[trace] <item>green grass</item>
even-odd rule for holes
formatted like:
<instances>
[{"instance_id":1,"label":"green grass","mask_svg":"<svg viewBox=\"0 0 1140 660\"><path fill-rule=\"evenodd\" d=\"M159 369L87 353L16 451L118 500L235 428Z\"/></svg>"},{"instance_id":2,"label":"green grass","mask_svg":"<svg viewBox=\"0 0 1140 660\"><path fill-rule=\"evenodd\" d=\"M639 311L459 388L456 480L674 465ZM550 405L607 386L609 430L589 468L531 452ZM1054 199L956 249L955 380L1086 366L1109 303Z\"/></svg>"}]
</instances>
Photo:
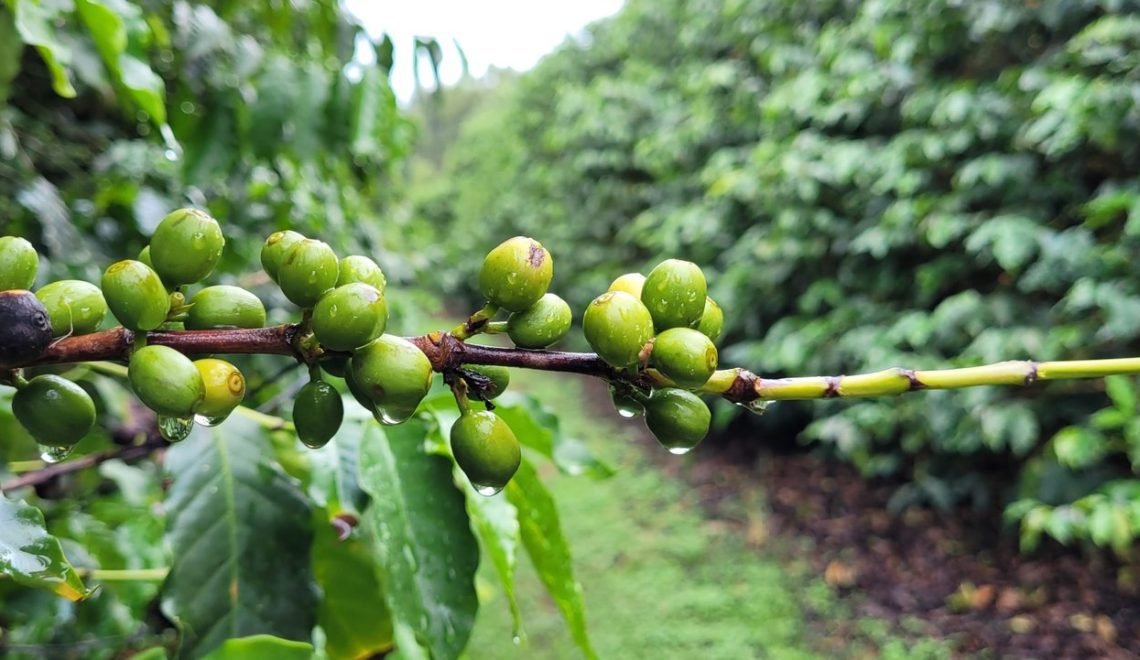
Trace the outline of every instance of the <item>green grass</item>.
<instances>
[{"instance_id":1,"label":"green grass","mask_svg":"<svg viewBox=\"0 0 1140 660\"><path fill-rule=\"evenodd\" d=\"M893 638L887 624L871 620L851 621L845 606L818 577L810 575L806 563L788 558L791 554L747 547L738 529L705 519L698 503L680 480L670 478L650 464L632 440L638 421L628 422L585 406L578 381L519 372L513 375L512 389L524 389L542 398L561 417L565 431L580 438L618 469L615 477L601 481L548 473L547 483L556 496L586 601L588 628L601 658L811 658L832 656L838 647L846 657L936 658L949 656L949 647L941 641L925 640L916 644ZM512 645L511 618L493 572L484 566L480 573L481 610L467 654L471 658L581 658L555 606L548 598L525 557L519 560L518 593L526 627L523 641ZM741 506L757 508L750 497ZM845 636L835 641L833 631Z\"/></svg>"}]
</instances>

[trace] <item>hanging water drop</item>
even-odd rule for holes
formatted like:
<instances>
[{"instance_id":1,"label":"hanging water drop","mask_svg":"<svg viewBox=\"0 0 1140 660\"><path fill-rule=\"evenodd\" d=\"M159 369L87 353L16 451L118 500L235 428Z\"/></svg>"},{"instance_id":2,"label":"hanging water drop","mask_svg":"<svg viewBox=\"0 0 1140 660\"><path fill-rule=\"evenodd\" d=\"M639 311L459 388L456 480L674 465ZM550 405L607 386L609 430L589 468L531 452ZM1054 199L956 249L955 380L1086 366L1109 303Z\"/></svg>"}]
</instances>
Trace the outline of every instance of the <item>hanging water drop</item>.
<instances>
[{"instance_id":1,"label":"hanging water drop","mask_svg":"<svg viewBox=\"0 0 1140 660\"><path fill-rule=\"evenodd\" d=\"M193 418L193 422L199 425L207 427L212 427L217 426L224 422L227 418L227 416L211 417L195 414Z\"/></svg>"},{"instance_id":2,"label":"hanging water drop","mask_svg":"<svg viewBox=\"0 0 1140 660\"><path fill-rule=\"evenodd\" d=\"M515 633L512 637L512 643L517 646L521 644L521 636Z\"/></svg>"},{"instance_id":3,"label":"hanging water drop","mask_svg":"<svg viewBox=\"0 0 1140 660\"><path fill-rule=\"evenodd\" d=\"M193 429L194 420L190 418L184 418L164 416L158 417L158 425L161 436L169 442L174 443L182 441L189 436Z\"/></svg>"},{"instance_id":4,"label":"hanging water drop","mask_svg":"<svg viewBox=\"0 0 1140 660\"><path fill-rule=\"evenodd\" d=\"M40 457L45 463L52 464L57 463L67 458L73 452L74 446L53 446L37 445L40 452Z\"/></svg>"},{"instance_id":5,"label":"hanging water drop","mask_svg":"<svg viewBox=\"0 0 1140 660\"><path fill-rule=\"evenodd\" d=\"M387 408L377 407L374 417L382 424L390 426L400 424L406 421L410 415L406 414L403 415L397 414Z\"/></svg>"},{"instance_id":6,"label":"hanging water drop","mask_svg":"<svg viewBox=\"0 0 1140 660\"><path fill-rule=\"evenodd\" d=\"M669 447L668 450L670 454L677 455L683 455L689 453L693 447L679 446Z\"/></svg>"},{"instance_id":7,"label":"hanging water drop","mask_svg":"<svg viewBox=\"0 0 1140 660\"><path fill-rule=\"evenodd\" d=\"M752 401L744 403L737 403L736 405L740 406L754 414L760 415L764 414L769 406L773 402L765 400L757 399Z\"/></svg>"},{"instance_id":8,"label":"hanging water drop","mask_svg":"<svg viewBox=\"0 0 1140 660\"><path fill-rule=\"evenodd\" d=\"M627 407L618 407L617 411L620 416L624 418L632 418L637 416L641 413L631 408Z\"/></svg>"},{"instance_id":9,"label":"hanging water drop","mask_svg":"<svg viewBox=\"0 0 1140 660\"><path fill-rule=\"evenodd\" d=\"M487 497L494 496L503 490L502 486L483 485L473 484L475 491L480 495Z\"/></svg>"}]
</instances>

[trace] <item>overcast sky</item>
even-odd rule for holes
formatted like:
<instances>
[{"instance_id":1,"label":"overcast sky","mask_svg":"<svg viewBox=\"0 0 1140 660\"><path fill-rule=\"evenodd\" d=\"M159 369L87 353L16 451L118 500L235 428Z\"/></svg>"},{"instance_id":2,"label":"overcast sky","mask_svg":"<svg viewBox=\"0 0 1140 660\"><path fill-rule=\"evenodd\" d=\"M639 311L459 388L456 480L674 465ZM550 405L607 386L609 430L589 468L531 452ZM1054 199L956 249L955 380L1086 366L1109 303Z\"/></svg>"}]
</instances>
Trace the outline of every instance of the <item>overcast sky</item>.
<instances>
[{"instance_id":1,"label":"overcast sky","mask_svg":"<svg viewBox=\"0 0 1140 660\"><path fill-rule=\"evenodd\" d=\"M445 51L440 74L445 84L455 83L461 75L460 59L452 46L453 40L459 43L467 57L472 74L479 77L492 65L520 70L529 69L544 55L556 48L567 36L593 21L613 14L622 6L622 0L437 0L401 0L394 2L375 0L347 0L346 5L364 24L372 37L388 32L395 44L395 63L392 79L394 89L402 101L407 101L415 90L411 56L415 36L436 37ZM426 62L421 72L425 83L430 84L431 74Z\"/></svg>"}]
</instances>

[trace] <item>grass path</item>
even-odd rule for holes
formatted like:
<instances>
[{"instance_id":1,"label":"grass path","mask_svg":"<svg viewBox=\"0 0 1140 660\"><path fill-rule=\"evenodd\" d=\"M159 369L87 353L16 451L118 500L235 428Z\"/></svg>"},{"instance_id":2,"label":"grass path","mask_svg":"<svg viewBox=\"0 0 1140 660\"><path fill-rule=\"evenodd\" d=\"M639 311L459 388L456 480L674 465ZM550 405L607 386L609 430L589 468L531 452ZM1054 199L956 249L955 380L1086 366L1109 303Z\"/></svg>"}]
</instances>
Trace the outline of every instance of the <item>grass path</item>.
<instances>
[{"instance_id":1,"label":"grass path","mask_svg":"<svg viewBox=\"0 0 1140 660\"><path fill-rule=\"evenodd\" d=\"M580 438L618 469L616 476L602 480L545 474L558 503L586 600L588 626L601 658L825 658L819 639L833 626L822 623L845 618L845 609L822 580L807 573L806 564L747 546L738 530L705 519L683 484L654 468L634 442L635 424L585 408L578 381L519 372L511 385L540 397L561 417L566 431ZM467 655L471 658L580 658L560 617L525 558L520 561L518 591L526 628L523 642L513 645L510 616L492 572L485 567L480 574L480 593L484 601ZM884 623L866 620L842 627L852 639L842 641L846 657L947 658L947 646L935 640L909 644L892 637Z\"/></svg>"}]
</instances>

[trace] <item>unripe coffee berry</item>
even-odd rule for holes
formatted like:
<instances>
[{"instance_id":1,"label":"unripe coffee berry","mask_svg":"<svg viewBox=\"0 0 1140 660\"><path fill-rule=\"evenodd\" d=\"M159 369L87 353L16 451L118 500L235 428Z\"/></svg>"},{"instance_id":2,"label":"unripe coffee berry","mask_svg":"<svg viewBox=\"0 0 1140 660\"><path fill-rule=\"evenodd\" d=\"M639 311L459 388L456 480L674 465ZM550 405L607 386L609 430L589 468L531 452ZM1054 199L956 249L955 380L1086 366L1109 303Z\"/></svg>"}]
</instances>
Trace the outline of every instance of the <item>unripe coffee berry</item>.
<instances>
[{"instance_id":1,"label":"unripe coffee berry","mask_svg":"<svg viewBox=\"0 0 1140 660\"><path fill-rule=\"evenodd\" d=\"M488 253L483 263L479 277L479 287L488 302L501 308L514 312L524 311L535 303L546 293L552 279L553 269L551 254L537 241L527 237L517 236L503 242Z\"/></svg>"},{"instance_id":2,"label":"unripe coffee berry","mask_svg":"<svg viewBox=\"0 0 1140 660\"><path fill-rule=\"evenodd\" d=\"M37 253L31 243L22 237L10 236L1 236L0 241L0 291L15 290L28 290L33 287L37 274L39 258Z\"/></svg>"},{"instance_id":3,"label":"unripe coffee berry","mask_svg":"<svg viewBox=\"0 0 1140 660\"><path fill-rule=\"evenodd\" d=\"M645 417L646 425L660 443L672 453L684 454L700 443L708 432L711 422L711 413L708 407L697 395L681 389L665 388L654 391L645 404Z\"/></svg>"},{"instance_id":4,"label":"unripe coffee berry","mask_svg":"<svg viewBox=\"0 0 1140 660\"><path fill-rule=\"evenodd\" d=\"M431 362L414 344L400 337L385 334L363 347L356 350L350 362L352 377L356 384L374 404L376 412L382 422L392 424L403 422L412 415L431 387L433 375Z\"/></svg>"},{"instance_id":5,"label":"unripe coffee berry","mask_svg":"<svg viewBox=\"0 0 1140 660\"><path fill-rule=\"evenodd\" d=\"M51 447L71 447L78 443L91 429L96 418L95 404L88 393L80 386L60 376L54 375L40 375L32 379L13 396L12 409L17 420L40 445Z\"/></svg>"},{"instance_id":6,"label":"unripe coffee berry","mask_svg":"<svg viewBox=\"0 0 1140 660\"><path fill-rule=\"evenodd\" d=\"M217 221L207 213L197 209L186 208L173 211L161 221L152 236L149 244L150 256L154 269L166 284L175 285L195 283L207 277L213 270L222 255L225 241L222 231Z\"/></svg>"},{"instance_id":7,"label":"unripe coffee berry","mask_svg":"<svg viewBox=\"0 0 1140 660\"><path fill-rule=\"evenodd\" d=\"M569 331L572 323L572 315L569 305L560 297L552 293L546 293L528 309L511 314L507 323L507 333L516 346L523 348L540 349L551 345L563 338Z\"/></svg>"},{"instance_id":8,"label":"unripe coffee berry","mask_svg":"<svg viewBox=\"0 0 1140 660\"><path fill-rule=\"evenodd\" d=\"M674 259L667 259L656 266L646 278L642 291L641 300L650 311L657 331L678 327L696 327L700 320L705 307L707 283L701 270L695 263Z\"/></svg>"},{"instance_id":9,"label":"unripe coffee berry","mask_svg":"<svg viewBox=\"0 0 1140 660\"><path fill-rule=\"evenodd\" d=\"M231 414L234 409L240 405L245 396L246 386L244 377L237 367L226 361L213 358L204 358L193 362L201 377L204 390L203 399L194 410L195 414L202 417L211 425L219 423Z\"/></svg>"},{"instance_id":10,"label":"unripe coffee berry","mask_svg":"<svg viewBox=\"0 0 1140 660\"><path fill-rule=\"evenodd\" d=\"M305 239L296 243L286 254L277 271L277 281L284 295L297 306L304 308L311 308L318 302L322 295L334 287L339 276L338 261L335 253L330 246L323 242L311 239Z\"/></svg>"},{"instance_id":11,"label":"unripe coffee berry","mask_svg":"<svg viewBox=\"0 0 1140 660\"><path fill-rule=\"evenodd\" d=\"M262 247L260 258L263 268L272 280L276 282L278 278L279 265L284 261L286 255L291 248L305 238L301 233L289 230L275 232L269 235Z\"/></svg>"},{"instance_id":12,"label":"unripe coffee berry","mask_svg":"<svg viewBox=\"0 0 1140 660\"><path fill-rule=\"evenodd\" d=\"M380 291L371 285L358 282L353 282L336 288L322 296L313 310L312 329L318 341L326 348L337 351L349 351L369 343L381 335L386 327L388 312L386 302Z\"/></svg>"},{"instance_id":13,"label":"unripe coffee berry","mask_svg":"<svg viewBox=\"0 0 1140 660\"><path fill-rule=\"evenodd\" d=\"M48 347L52 340L51 324L47 310L42 303L32 292L25 290L0 291L0 363L28 362L40 356Z\"/></svg>"},{"instance_id":14,"label":"unripe coffee berry","mask_svg":"<svg viewBox=\"0 0 1140 660\"><path fill-rule=\"evenodd\" d=\"M255 294L240 287L227 285L217 285L203 288L192 296L184 327L193 330L219 328L259 328L264 326L266 321L266 313L263 303Z\"/></svg>"},{"instance_id":15,"label":"unripe coffee berry","mask_svg":"<svg viewBox=\"0 0 1140 660\"><path fill-rule=\"evenodd\" d=\"M133 351L128 366L128 379L132 389L141 402L159 415L183 418L191 417L205 398L205 387L200 373L194 363L184 355L169 347L158 345L148 345Z\"/></svg>"},{"instance_id":16,"label":"unripe coffee berry","mask_svg":"<svg viewBox=\"0 0 1140 660\"><path fill-rule=\"evenodd\" d=\"M646 277L640 273L633 272L624 274L615 279L610 285L607 291L623 291L632 295L640 299Z\"/></svg>"},{"instance_id":17,"label":"unripe coffee berry","mask_svg":"<svg viewBox=\"0 0 1140 660\"><path fill-rule=\"evenodd\" d=\"M106 302L112 313L125 328L135 331L147 331L156 329L166 320L170 302L168 293L157 273L140 261L124 260L111 265L104 273L101 282L101 288Z\"/></svg>"},{"instance_id":18,"label":"unripe coffee berry","mask_svg":"<svg viewBox=\"0 0 1140 660\"><path fill-rule=\"evenodd\" d=\"M464 413L453 425L450 434L450 445L456 462L475 488L482 494L492 494L501 490L515 474L521 462L521 447L515 435L507 423L490 411Z\"/></svg>"},{"instance_id":19,"label":"unripe coffee berry","mask_svg":"<svg viewBox=\"0 0 1140 660\"><path fill-rule=\"evenodd\" d=\"M107 304L100 289L91 283L77 280L60 280L46 285L36 292L36 296L43 304L49 315L53 336L81 335L93 332L100 326L107 312Z\"/></svg>"},{"instance_id":20,"label":"unripe coffee berry","mask_svg":"<svg viewBox=\"0 0 1140 660\"><path fill-rule=\"evenodd\" d=\"M614 367L622 368L637 364L642 347L653 337L653 321L649 311L638 299L623 291L606 292L595 299L588 305L583 318L583 332L589 344L602 360Z\"/></svg>"},{"instance_id":21,"label":"unripe coffee berry","mask_svg":"<svg viewBox=\"0 0 1140 660\"><path fill-rule=\"evenodd\" d=\"M510 372L506 367L491 365L464 365L464 370L483 376L486 380L481 383L487 387L479 392L483 399L490 400L497 398L508 388L510 380Z\"/></svg>"},{"instance_id":22,"label":"unripe coffee berry","mask_svg":"<svg viewBox=\"0 0 1140 660\"><path fill-rule=\"evenodd\" d=\"M697 329L715 342L719 337L723 329L724 317L722 308L710 297L706 297L705 307Z\"/></svg>"},{"instance_id":23,"label":"unripe coffee berry","mask_svg":"<svg viewBox=\"0 0 1140 660\"><path fill-rule=\"evenodd\" d=\"M689 328L672 328L659 333L655 339L650 359L650 363L679 387L692 389L702 387L717 368L718 354L712 340L697 330Z\"/></svg>"},{"instance_id":24,"label":"unripe coffee berry","mask_svg":"<svg viewBox=\"0 0 1140 660\"><path fill-rule=\"evenodd\" d=\"M335 435L343 422L344 412L343 401L339 392L329 384L319 380L309 382L296 395L293 408L293 420L297 435L303 444L311 448L318 448L327 444Z\"/></svg>"},{"instance_id":25,"label":"unripe coffee berry","mask_svg":"<svg viewBox=\"0 0 1140 660\"><path fill-rule=\"evenodd\" d=\"M386 279L379 265L369 257L358 255L350 255L340 260L338 267L338 278L335 286L339 287L354 282L359 282L371 285L383 294L386 287Z\"/></svg>"}]
</instances>

